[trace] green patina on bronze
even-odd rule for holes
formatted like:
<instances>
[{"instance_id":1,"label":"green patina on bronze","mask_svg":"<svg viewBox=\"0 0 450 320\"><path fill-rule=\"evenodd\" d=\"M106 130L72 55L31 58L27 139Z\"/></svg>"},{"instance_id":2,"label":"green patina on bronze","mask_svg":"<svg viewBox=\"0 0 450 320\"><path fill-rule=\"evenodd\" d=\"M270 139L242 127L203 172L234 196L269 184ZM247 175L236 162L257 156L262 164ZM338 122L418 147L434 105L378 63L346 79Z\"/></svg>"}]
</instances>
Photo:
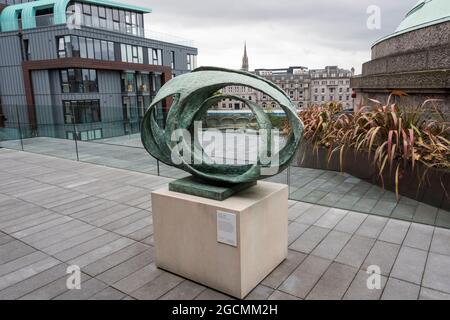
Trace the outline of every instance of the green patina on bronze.
<instances>
[{"instance_id":1,"label":"green patina on bronze","mask_svg":"<svg viewBox=\"0 0 450 320\"><path fill-rule=\"evenodd\" d=\"M213 67L201 67L190 73L176 77L163 86L148 109L143 119L141 136L143 145L151 155L168 165L173 166L188 172L197 178L213 186L227 184L233 185L252 182L262 179L261 168L274 169L274 174L281 172L288 167L298 148L303 134L303 125L298 117L294 106L285 92L270 81L250 73ZM291 130L284 148L280 150L278 155L272 155L273 158L278 159L277 163L263 164L258 160L257 164L237 165L209 164L209 161L193 161L188 162L183 159L181 164L174 164L171 159L172 151L179 142L170 140L174 131L180 129L189 130L193 125L194 121L199 121L210 108L224 98L230 98L244 102L255 115L260 129L272 130L272 126L268 116L258 104L249 100L230 95L217 95L218 91L229 86L242 86L249 87L262 92L276 101L285 112L291 126ZM157 124L156 117L156 105L168 97L173 97L173 103L167 116L166 125L164 129ZM204 153L201 149L193 152L193 159L205 159ZM266 139L269 143L267 149L271 150L270 139Z\"/></svg>"}]
</instances>

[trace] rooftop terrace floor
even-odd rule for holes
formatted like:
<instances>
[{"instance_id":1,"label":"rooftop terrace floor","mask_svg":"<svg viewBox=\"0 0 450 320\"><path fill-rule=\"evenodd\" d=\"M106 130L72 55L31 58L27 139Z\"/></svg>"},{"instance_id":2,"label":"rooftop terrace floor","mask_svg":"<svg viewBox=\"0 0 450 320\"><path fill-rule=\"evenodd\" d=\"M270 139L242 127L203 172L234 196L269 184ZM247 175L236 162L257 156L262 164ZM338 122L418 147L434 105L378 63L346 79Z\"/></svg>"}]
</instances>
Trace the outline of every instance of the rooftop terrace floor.
<instances>
[{"instance_id":1,"label":"rooftop terrace floor","mask_svg":"<svg viewBox=\"0 0 450 320\"><path fill-rule=\"evenodd\" d=\"M291 166L289 171L285 171L274 177L270 177L268 180L290 185L290 198L314 204L381 216L446 228L450 228L450 212L403 196L397 197L395 193L381 188L368 182L353 177L349 174L331 171L296 167ZM29 152L73 160L77 160L77 154L80 161L84 162L171 178L180 178L188 175L184 171L159 163L146 152L142 145L139 134L98 140L94 142L78 141L77 149L73 140L40 137L23 140L23 150ZM0 147L21 150L21 141L16 140L0 141ZM227 142L227 151L228 159L240 155L234 152L233 143L229 148ZM238 139L239 143L238 147L243 151L241 156L245 154L243 139Z\"/></svg>"},{"instance_id":2,"label":"rooftop terrace floor","mask_svg":"<svg viewBox=\"0 0 450 320\"><path fill-rule=\"evenodd\" d=\"M0 299L230 299L230 297L157 268L154 262L153 234L150 192L167 184L171 179L136 172L13 150L0 149ZM450 299L450 230L409 222L289 200L289 257L249 295L247 299ZM366 270L369 265L380 265L382 276L382 290L369 290L366 285L367 275ZM67 290L67 265L81 266L82 281L80 290Z\"/></svg>"}]
</instances>

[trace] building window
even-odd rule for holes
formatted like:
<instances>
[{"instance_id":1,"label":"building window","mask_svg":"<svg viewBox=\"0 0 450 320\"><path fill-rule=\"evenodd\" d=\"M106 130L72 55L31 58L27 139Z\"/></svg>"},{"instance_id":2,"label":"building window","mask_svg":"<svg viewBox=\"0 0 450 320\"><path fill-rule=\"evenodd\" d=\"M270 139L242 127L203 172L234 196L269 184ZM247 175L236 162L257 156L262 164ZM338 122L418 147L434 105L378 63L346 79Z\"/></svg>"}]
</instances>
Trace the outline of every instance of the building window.
<instances>
[{"instance_id":1,"label":"building window","mask_svg":"<svg viewBox=\"0 0 450 320\"><path fill-rule=\"evenodd\" d=\"M136 92L136 81L135 74L130 72L125 72L127 73L122 73L122 77L121 75L122 81L122 92L125 93L132 93Z\"/></svg>"},{"instance_id":2,"label":"building window","mask_svg":"<svg viewBox=\"0 0 450 320\"><path fill-rule=\"evenodd\" d=\"M80 49L79 40L77 36L71 36L71 43L65 45L71 46L72 52L72 56L75 57L79 57L81 56Z\"/></svg>"},{"instance_id":3,"label":"building window","mask_svg":"<svg viewBox=\"0 0 450 320\"><path fill-rule=\"evenodd\" d=\"M175 51L171 51L171 68L174 69L175 69Z\"/></svg>"},{"instance_id":4,"label":"building window","mask_svg":"<svg viewBox=\"0 0 450 320\"><path fill-rule=\"evenodd\" d=\"M155 65L163 65L162 56L162 49L155 49L149 48L148 52L149 56L149 63Z\"/></svg>"},{"instance_id":5,"label":"building window","mask_svg":"<svg viewBox=\"0 0 450 320\"><path fill-rule=\"evenodd\" d=\"M102 129L94 129L96 130L91 130L78 132L78 136L76 138L78 140L84 141L93 140L102 139ZM75 138L75 135L74 132L70 131L69 131L66 132L67 136L67 139L72 140L76 139Z\"/></svg>"},{"instance_id":6,"label":"building window","mask_svg":"<svg viewBox=\"0 0 450 320\"><path fill-rule=\"evenodd\" d=\"M97 60L101 60L102 58L101 52L102 54L101 45L101 41L96 39L94 39L94 51L95 59Z\"/></svg>"},{"instance_id":7,"label":"building window","mask_svg":"<svg viewBox=\"0 0 450 320\"><path fill-rule=\"evenodd\" d=\"M100 100L72 100L70 101L63 101L64 115L64 120L65 124L77 124L92 123L101 122Z\"/></svg>"},{"instance_id":8,"label":"building window","mask_svg":"<svg viewBox=\"0 0 450 320\"><path fill-rule=\"evenodd\" d=\"M101 48L102 56L102 60L109 60L108 56L109 54L108 42L106 41L101 41Z\"/></svg>"},{"instance_id":9,"label":"building window","mask_svg":"<svg viewBox=\"0 0 450 320\"><path fill-rule=\"evenodd\" d=\"M112 16L113 26L113 30L118 31L120 31L120 25L119 10L117 9L112 9Z\"/></svg>"},{"instance_id":10,"label":"building window","mask_svg":"<svg viewBox=\"0 0 450 320\"><path fill-rule=\"evenodd\" d=\"M197 59L196 55L192 54L187 54L187 70L193 70L197 68Z\"/></svg>"},{"instance_id":11,"label":"building window","mask_svg":"<svg viewBox=\"0 0 450 320\"><path fill-rule=\"evenodd\" d=\"M107 42L108 48L108 57L110 61L114 61L116 60L115 58L115 54L114 43L112 42Z\"/></svg>"},{"instance_id":12,"label":"building window","mask_svg":"<svg viewBox=\"0 0 450 320\"><path fill-rule=\"evenodd\" d=\"M122 62L134 63L138 63L142 64L143 62L143 48L141 47L130 45L125 44L121 44L121 48Z\"/></svg>"},{"instance_id":13,"label":"building window","mask_svg":"<svg viewBox=\"0 0 450 320\"><path fill-rule=\"evenodd\" d=\"M109 41L100 40L82 37L74 36L65 36L57 39L58 47L58 58L78 57L86 59L95 59L100 60L115 61L114 43Z\"/></svg>"},{"instance_id":14,"label":"building window","mask_svg":"<svg viewBox=\"0 0 450 320\"><path fill-rule=\"evenodd\" d=\"M93 5L91 5L91 10L92 22L92 26L95 28L99 28L99 18L98 11L99 11L97 6Z\"/></svg>"},{"instance_id":15,"label":"building window","mask_svg":"<svg viewBox=\"0 0 450 320\"><path fill-rule=\"evenodd\" d=\"M138 73L136 76L137 89L139 93L149 93L150 91L150 79L149 74L145 74Z\"/></svg>"},{"instance_id":16,"label":"building window","mask_svg":"<svg viewBox=\"0 0 450 320\"><path fill-rule=\"evenodd\" d=\"M89 4L83 3L83 19L84 25L88 26L92 26L92 25L91 6Z\"/></svg>"},{"instance_id":17,"label":"building window","mask_svg":"<svg viewBox=\"0 0 450 320\"><path fill-rule=\"evenodd\" d=\"M123 120L126 121L136 121L138 117L137 111L136 98L137 97L130 97L127 96L123 97Z\"/></svg>"},{"instance_id":18,"label":"building window","mask_svg":"<svg viewBox=\"0 0 450 320\"><path fill-rule=\"evenodd\" d=\"M98 86L96 70L92 69L62 69L60 73L62 88L62 93L85 93L98 92Z\"/></svg>"},{"instance_id":19,"label":"building window","mask_svg":"<svg viewBox=\"0 0 450 320\"><path fill-rule=\"evenodd\" d=\"M66 36L58 38L58 57L61 58L72 57L71 38L70 36Z\"/></svg>"},{"instance_id":20,"label":"building window","mask_svg":"<svg viewBox=\"0 0 450 320\"><path fill-rule=\"evenodd\" d=\"M131 34L137 36L144 36L144 21L142 13L126 11L119 9L102 6L92 5L85 3L82 4L76 3L69 6L68 13L73 12L74 6L82 6L82 24L86 26L91 27L112 30L119 32Z\"/></svg>"},{"instance_id":21,"label":"building window","mask_svg":"<svg viewBox=\"0 0 450 320\"><path fill-rule=\"evenodd\" d=\"M98 7L98 12L99 24L100 28L102 28L106 29L107 27L106 10L106 8L104 7Z\"/></svg>"},{"instance_id":22,"label":"building window","mask_svg":"<svg viewBox=\"0 0 450 320\"><path fill-rule=\"evenodd\" d=\"M25 61L29 61L31 57L31 53L30 48L29 41L28 39L24 39L23 42L23 56Z\"/></svg>"},{"instance_id":23,"label":"building window","mask_svg":"<svg viewBox=\"0 0 450 320\"><path fill-rule=\"evenodd\" d=\"M87 58L90 59L94 59L94 40L90 38L88 38L86 39L87 49Z\"/></svg>"}]
</instances>

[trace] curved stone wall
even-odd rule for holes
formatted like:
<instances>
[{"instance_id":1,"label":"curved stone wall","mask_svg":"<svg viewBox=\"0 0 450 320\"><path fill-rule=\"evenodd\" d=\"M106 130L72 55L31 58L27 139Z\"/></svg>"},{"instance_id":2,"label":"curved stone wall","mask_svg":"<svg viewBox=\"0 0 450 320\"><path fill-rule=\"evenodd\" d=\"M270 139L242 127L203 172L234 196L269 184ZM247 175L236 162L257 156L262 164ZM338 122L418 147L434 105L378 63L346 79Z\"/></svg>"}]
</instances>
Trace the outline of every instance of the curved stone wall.
<instances>
[{"instance_id":1,"label":"curved stone wall","mask_svg":"<svg viewBox=\"0 0 450 320\"><path fill-rule=\"evenodd\" d=\"M414 51L419 51L428 49L430 47L441 46L450 43L450 21L448 21L443 23L434 25L399 35L385 40L377 44L372 47L372 60L378 59L392 55Z\"/></svg>"}]
</instances>

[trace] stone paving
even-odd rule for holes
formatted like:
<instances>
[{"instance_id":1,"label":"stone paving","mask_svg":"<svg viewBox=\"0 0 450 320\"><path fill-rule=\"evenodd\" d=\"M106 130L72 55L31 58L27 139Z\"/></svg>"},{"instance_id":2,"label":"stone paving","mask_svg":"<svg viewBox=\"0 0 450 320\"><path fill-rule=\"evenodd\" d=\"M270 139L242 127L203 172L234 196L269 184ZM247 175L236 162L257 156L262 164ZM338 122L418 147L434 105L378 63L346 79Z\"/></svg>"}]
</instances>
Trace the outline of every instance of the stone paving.
<instances>
[{"instance_id":1,"label":"stone paving","mask_svg":"<svg viewBox=\"0 0 450 320\"><path fill-rule=\"evenodd\" d=\"M450 228L450 212L402 196L398 199L394 193L356 178L344 173L295 167L291 167L289 172L290 198L296 200L327 206L420 223L447 228ZM151 174L158 175L158 163L143 149L139 133L134 135L124 136L99 140L95 142L78 142L78 156L80 161ZM41 138L23 139L24 151L54 156L74 160L78 159L74 141L60 139L40 137ZM159 175L172 178L180 178L186 176L185 172L159 162ZM0 145L12 149L21 149L20 141L2 141ZM287 172L268 180L288 184ZM235 154L229 147L225 154ZM242 147L245 141L241 141L237 144Z\"/></svg>"},{"instance_id":2,"label":"stone paving","mask_svg":"<svg viewBox=\"0 0 450 320\"><path fill-rule=\"evenodd\" d=\"M171 179L136 172L0 148L0 299L231 299L227 296L155 267L150 192L167 184ZM248 299L450 299L450 230L373 215L289 200L289 257L249 295ZM82 272L81 290L68 290L66 268L73 264L80 265ZM382 273L380 290L369 290L366 285L368 266L378 265Z\"/></svg>"}]
</instances>

